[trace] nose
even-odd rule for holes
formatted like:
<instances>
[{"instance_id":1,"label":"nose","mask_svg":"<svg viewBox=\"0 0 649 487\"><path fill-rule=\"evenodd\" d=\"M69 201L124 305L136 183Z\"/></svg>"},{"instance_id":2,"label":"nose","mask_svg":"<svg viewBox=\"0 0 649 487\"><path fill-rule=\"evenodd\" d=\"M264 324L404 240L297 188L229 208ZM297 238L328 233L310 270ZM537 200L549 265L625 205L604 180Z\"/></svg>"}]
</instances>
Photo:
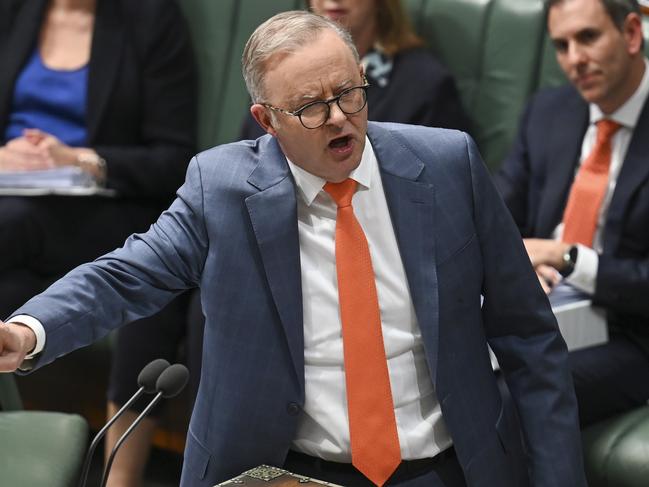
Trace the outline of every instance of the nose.
<instances>
[{"instance_id":1,"label":"nose","mask_svg":"<svg viewBox=\"0 0 649 487\"><path fill-rule=\"evenodd\" d=\"M347 115L341 110L337 103L334 102L329 105L330 107L329 117L326 124L330 125L341 126L347 119Z\"/></svg>"},{"instance_id":2,"label":"nose","mask_svg":"<svg viewBox=\"0 0 649 487\"><path fill-rule=\"evenodd\" d=\"M587 59L585 51L582 46L575 42L569 42L567 50L567 60L571 66L577 66L581 65L585 63Z\"/></svg>"}]
</instances>

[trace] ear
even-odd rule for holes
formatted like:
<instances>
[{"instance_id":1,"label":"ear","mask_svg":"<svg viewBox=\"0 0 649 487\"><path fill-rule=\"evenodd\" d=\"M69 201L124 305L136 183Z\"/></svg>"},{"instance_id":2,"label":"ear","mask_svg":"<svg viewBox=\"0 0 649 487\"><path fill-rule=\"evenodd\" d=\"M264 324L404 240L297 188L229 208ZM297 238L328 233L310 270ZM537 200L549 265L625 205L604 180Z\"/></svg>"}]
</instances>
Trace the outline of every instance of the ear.
<instances>
[{"instance_id":1,"label":"ear","mask_svg":"<svg viewBox=\"0 0 649 487\"><path fill-rule=\"evenodd\" d=\"M364 75L365 77L365 71L364 67L362 63L361 63L357 66L359 66L359 70L361 78L363 78Z\"/></svg>"},{"instance_id":2,"label":"ear","mask_svg":"<svg viewBox=\"0 0 649 487\"><path fill-rule=\"evenodd\" d=\"M629 54L634 55L642 52L643 31L641 17L635 13L631 13L625 19L622 32L627 44L627 50Z\"/></svg>"},{"instance_id":3,"label":"ear","mask_svg":"<svg viewBox=\"0 0 649 487\"><path fill-rule=\"evenodd\" d=\"M253 117L262 128L265 131L269 134L276 136L277 132L273 126L273 121L267 108L260 104L253 104L250 108L250 112Z\"/></svg>"}]
</instances>

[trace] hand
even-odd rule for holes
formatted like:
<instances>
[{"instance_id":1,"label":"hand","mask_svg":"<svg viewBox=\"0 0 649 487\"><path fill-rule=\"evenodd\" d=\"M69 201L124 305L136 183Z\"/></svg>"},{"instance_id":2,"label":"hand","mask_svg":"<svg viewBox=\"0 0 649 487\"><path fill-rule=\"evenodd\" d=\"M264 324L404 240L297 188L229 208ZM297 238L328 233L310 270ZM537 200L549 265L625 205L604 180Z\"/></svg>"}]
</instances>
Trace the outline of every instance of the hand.
<instances>
[{"instance_id":1,"label":"hand","mask_svg":"<svg viewBox=\"0 0 649 487\"><path fill-rule=\"evenodd\" d=\"M564 242L548 239L526 238L524 242L528 255L535 270L539 265L544 265L552 267L558 271L564 270L565 264L563 257L570 247L570 244Z\"/></svg>"},{"instance_id":2,"label":"hand","mask_svg":"<svg viewBox=\"0 0 649 487\"><path fill-rule=\"evenodd\" d=\"M40 154L51 162L52 166L59 166L72 165L76 164L77 158L77 150L67 145L54 136L38 129L24 129L23 136L32 146L36 147Z\"/></svg>"},{"instance_id":3,"label":"hand","mask_svg":"<svg viewBox=\"0 0 649 487\"><path fill-rule=\"evenodd\" d=\"M40 170L49 169L53 167L53 163L49 157L39 152L31 152L12 150L8 145L0 148L0 171L14 172Z\"/></svg>"},{"instance_id":4,"label":"hand","mask_svg":"<svg viewBox=\"0 0 649 487\"><path fill-rule=\"evenodd\" d=\"M556 269L552 267L547 265L541 264L535 268L536 273L539 280L544 291L548 294L552 291L554 287L558 285L561 280L561 276Z\"/></svg>"},{"instance_id":5,"label":"hand","mask_svg":"<svg viewBox=\"0 0 649 487\"><path fill-rule=\"evenodd\" d=\"M22 364L27 354L36 347L36 337L33 331L28 327L20 324L12 323L4 323L0 320L0 372L13 372Z\"/></svg>"}]
</instances>

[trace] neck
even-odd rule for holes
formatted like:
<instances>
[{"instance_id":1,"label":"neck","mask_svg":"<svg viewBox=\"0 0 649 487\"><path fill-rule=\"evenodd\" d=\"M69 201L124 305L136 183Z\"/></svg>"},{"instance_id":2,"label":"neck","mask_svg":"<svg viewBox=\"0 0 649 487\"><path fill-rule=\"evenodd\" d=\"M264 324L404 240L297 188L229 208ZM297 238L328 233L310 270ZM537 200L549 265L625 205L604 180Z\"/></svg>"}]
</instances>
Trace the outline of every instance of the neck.
<instances>
[{"instance_id":1,"label":"neck","mask_svg":"<svg viewBox=\"0 0 649 487\"><path fill-rule=\"evenodd\" d=\"M625 85L616 98L599 105L599 107L605 115L609 115L621 107L636 91L642 81L646 69L644 57L641 53L634 61L632 65L628 76L625 80Z\"/></svg>"}]
</instances>

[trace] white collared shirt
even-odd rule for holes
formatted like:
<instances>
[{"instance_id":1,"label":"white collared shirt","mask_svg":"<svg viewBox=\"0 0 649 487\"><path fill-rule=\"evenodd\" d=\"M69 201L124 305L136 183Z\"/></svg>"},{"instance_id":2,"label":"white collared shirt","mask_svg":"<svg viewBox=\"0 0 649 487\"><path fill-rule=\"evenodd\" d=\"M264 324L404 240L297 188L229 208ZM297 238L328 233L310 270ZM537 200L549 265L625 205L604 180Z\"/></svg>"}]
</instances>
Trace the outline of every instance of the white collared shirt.
<instances>
[{"instance_id":1,"label":"white collared shirt","mask_svg":"<svg viewBox=\"0 0 649 487\"><path fill-rule=\"evenodd\" d=\"M587 293L593 294L595 290L599 255L603 250L603 232L606 221L608 210L622 166L628 150L629 145L642 110L649 94L649 60L644 58L645 70L640 84L632 96L614 112L606 116L597 105L591 103L589 107L590 115L590 123L583 139L580 160L577 170L594 149L597 130L596 123L605 118L615 121L621 125L620 129L613 135L611 160L607 190L601 206L592 249L583 245L579 245L578 258L573 272L566 278L566 282ZM563 223L559 223L553 235L560 240L563 232Z\"/></svg>"},{"instance_id":2,"label":"white collared shirt","mask_svg":"<svg viewBox=\"0 0 649 487\"><path fill-rule=\"evenodd\" d=\"M335 261L335 244L336 204L322 188L327 181L309 173L289 161L289 166L296 183L304 322L306 402L300 418L293 448L307 454L338 462L351 462L342 340ZM384 193L377 160L367 137L360 165L350 175L358 184L352 203L355 214L366 235L374 268L381 319L402 458L411 459L431 457L450 446L451 440L443 420L426 362L422 339Z\"/></svg>"}]
</instances>

